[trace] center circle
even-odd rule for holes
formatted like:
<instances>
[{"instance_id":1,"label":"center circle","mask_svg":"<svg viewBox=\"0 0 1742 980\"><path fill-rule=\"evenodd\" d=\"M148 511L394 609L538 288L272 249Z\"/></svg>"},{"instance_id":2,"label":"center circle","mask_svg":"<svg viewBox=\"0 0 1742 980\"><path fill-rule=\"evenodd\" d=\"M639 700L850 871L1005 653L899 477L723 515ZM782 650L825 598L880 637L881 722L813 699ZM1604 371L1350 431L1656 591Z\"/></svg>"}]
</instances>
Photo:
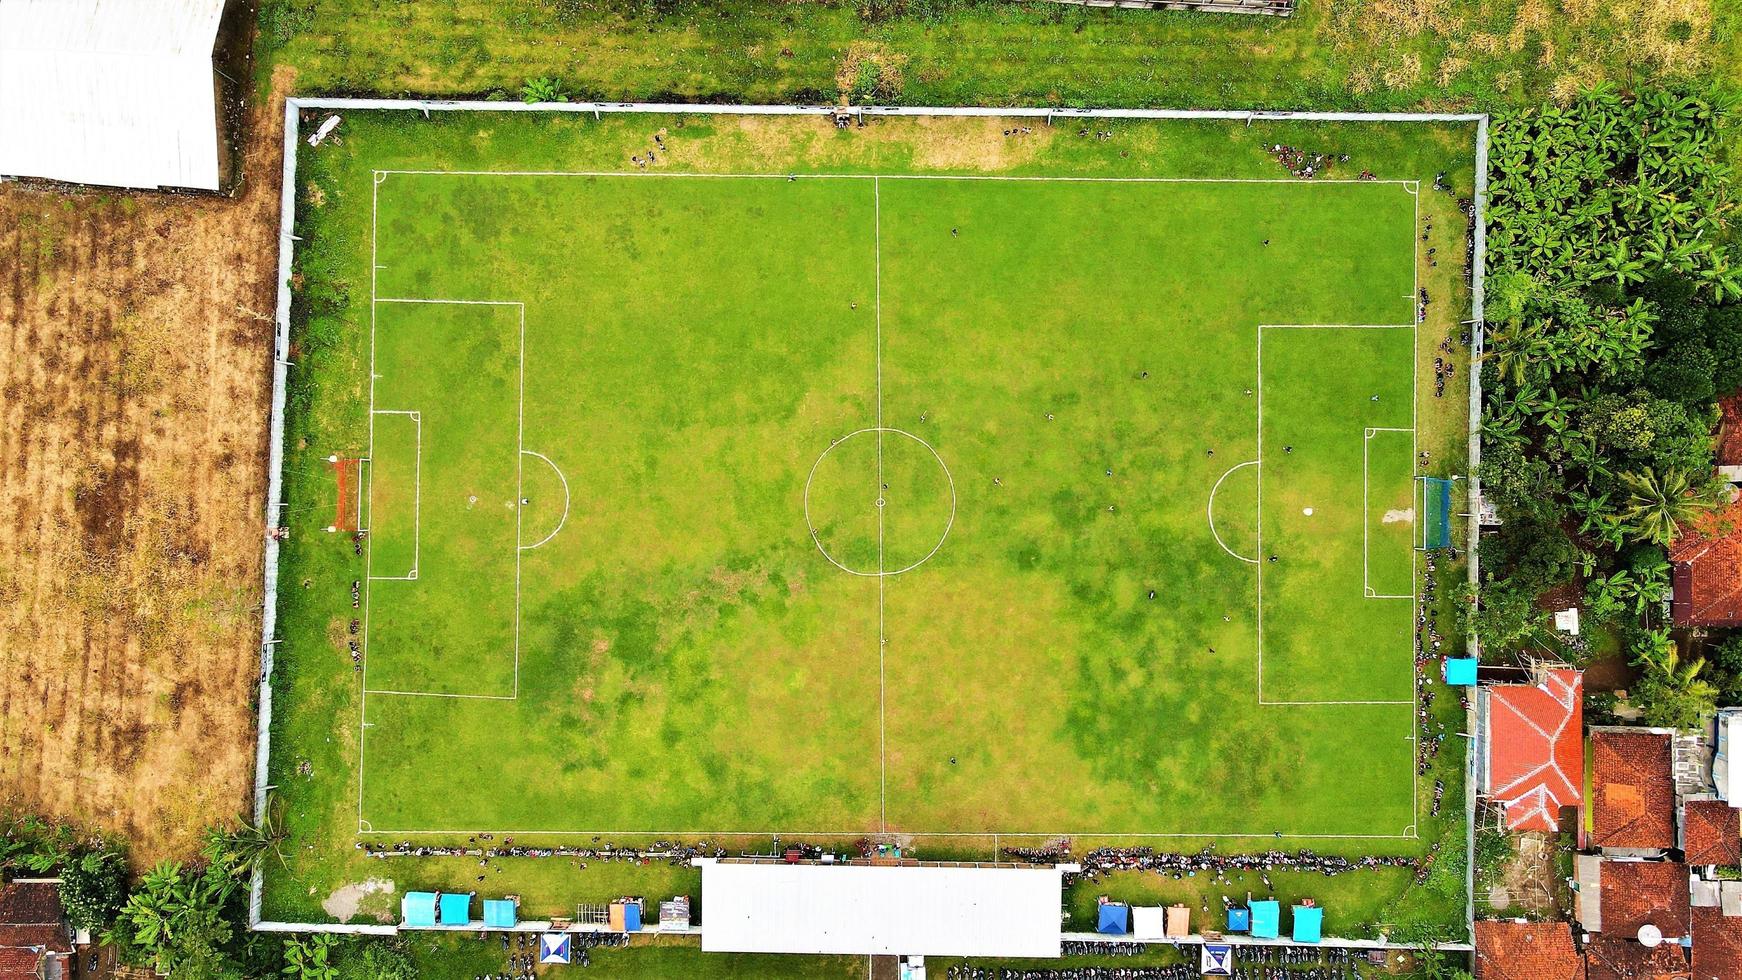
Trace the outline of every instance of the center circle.
<instances>
[{"instance_id":1,"label":"center circle","mask_svg":"<svg viewBox=\"0 0 1742 980\"><path fill-rule=\"evenodd\" d=\"M835 439L816 459L805 484L804 515L812 540L828 562L851 574L876 577L901 574L919 566L937 553L953 526L957 503L953 478L939 454L929 443L908 431L888 427L868 427ZM865 490L872 490L871 506L866 506Z\"/></svg>"}]
</instances>

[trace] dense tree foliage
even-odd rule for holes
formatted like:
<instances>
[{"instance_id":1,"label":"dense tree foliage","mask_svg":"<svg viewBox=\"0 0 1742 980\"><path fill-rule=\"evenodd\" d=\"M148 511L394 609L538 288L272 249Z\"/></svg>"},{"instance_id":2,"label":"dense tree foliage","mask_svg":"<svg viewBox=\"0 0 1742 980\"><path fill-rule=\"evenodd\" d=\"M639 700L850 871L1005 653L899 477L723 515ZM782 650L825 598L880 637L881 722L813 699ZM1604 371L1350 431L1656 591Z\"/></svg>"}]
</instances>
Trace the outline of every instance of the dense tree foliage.
<instances>
[{"instance_id":1,"label":"dense tree foliage","mask_svg":"<svg viewBox=\"0 0 1742 980\"><path fill-rule=\"evenodd\" d=\"M1483 581L1476 593L1472 627L1488 651L1499 656L1552 643L1535 599L1553 589L1578 583L1590 621L1619 635L1644 675L1633 697L1658 724L1684 723L1723 691L1710 681L1731 668L1680 656L1655 620L1670 583L1665 548L1698 515L1724 499L1712 468L1716 399L1742 386L1742 283L1729 233L1730 171L1721 159L1721 137L1730 109L1729 99L1691 90L1654 89L1626 95L1605 86L1573 102L1497 117L1493 124L1489 174L1486 348L1481 366L1485 397L1482 480L1504 524L1481 545ZM1555 650L1576 659L1581 650Z\"/></svg>"}]
</instances>

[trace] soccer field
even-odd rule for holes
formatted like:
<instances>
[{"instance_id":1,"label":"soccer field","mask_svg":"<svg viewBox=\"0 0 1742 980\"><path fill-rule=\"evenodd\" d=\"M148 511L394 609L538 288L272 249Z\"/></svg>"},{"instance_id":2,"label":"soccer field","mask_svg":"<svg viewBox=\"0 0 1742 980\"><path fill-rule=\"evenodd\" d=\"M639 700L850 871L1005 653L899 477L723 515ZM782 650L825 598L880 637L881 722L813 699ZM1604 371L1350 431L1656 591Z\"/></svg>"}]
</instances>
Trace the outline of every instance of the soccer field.
<instances>
[{"instance_id":1,"label":"soccer field","mask_svg":"<svg viewBox=\"0 0 1742 980\"><path fill-rule=\"evenodd\" d=\"M1180 835L1399 838L1416 836L1415 696L1418 185L1415 181L1155 179L940 174L920 168L884 173L576 173L387 169L372 171L370 230L368 433L360 497L366 536L357 829L372 832Z\"/></svg>"}]
</instances>

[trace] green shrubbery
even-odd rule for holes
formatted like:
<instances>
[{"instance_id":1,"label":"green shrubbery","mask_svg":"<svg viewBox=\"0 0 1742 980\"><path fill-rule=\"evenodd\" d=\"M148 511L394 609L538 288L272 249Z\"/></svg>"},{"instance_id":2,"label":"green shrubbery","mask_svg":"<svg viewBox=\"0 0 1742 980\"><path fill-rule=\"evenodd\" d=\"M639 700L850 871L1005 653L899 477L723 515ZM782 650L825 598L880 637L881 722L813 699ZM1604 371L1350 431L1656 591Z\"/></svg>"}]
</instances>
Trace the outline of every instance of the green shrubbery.
<instances>
[{"instance_id":1,"label":"green shrubbery","mask_svg":"<svg viewBox=\"0 0 1742 980\"><path fill-rule=\"evenodd\" d=\"M1713 473L1714 400L1742 385L1742 289L1728 232L1732 173L1721 160L1720 141L1729 100L1690 90L1654 89L1629 96L1601 87L1564 108L1551 106L1495 118L1490 159L1487 349L1482 364L1485 397L1482 479L1505 524L1482 542L1482 581L1473 627L1493 655L1553 645L1534 599L1552 589L1579 582L1592 624L1619 633L1644 675L1634 697L1657 724L1686 724L1714 694L1701 662L1676 656L1653 628L1669 581L1664 545L1722 497Z\"/></svg>"},{"instance_id":2,"label":"green shrubbery","mask_svg":"<svg viewBox=\"0 0 1742 980\"><path fill-rule=\"evenodd\" d=\"M212 827L206 830L205 861L191 865L166 860L147 872L130 891L126 854L118 843L29 815L15 816L0 813L0 879L18 875L59 876L62 908L73 927L98 931L128 964L165 970L179 980L238 980L282 974L307 980L412 980L417 971L402 942L371 937L338 938L328 935L283 938L249 931L247 924L248 876L268 856L277 857L283 834L276 807L268 806L268 819L258 826Z\"/></svg>"}]
</instances>

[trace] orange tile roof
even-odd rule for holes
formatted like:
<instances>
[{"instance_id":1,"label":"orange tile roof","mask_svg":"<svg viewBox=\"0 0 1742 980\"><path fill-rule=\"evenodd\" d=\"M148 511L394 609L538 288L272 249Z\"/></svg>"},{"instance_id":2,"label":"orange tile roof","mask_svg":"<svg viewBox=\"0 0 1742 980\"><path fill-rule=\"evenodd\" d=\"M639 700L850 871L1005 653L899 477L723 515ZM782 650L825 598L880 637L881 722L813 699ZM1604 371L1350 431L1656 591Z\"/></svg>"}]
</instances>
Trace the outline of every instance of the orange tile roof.
<instances>
[{"instance_id":1,"label":"orange tile roof","mask_svg":"<svg viewBox=\"0 0 1742 980\"><path fill-rule=\"evenodd\" d=\"M1742 864L1742 815L1722 800L1688 801L1684 808L1684 849L1688 864L1735 866Z\"/></svg>"},{"instance_id":2,"label":"orange tile roof","mask_svg":"<svg viewBox=\"0 0 1742 980\"><path fill-rule=\"evenodd\" d=\"M1574 947L1569 925L1565 922L1530 923L1477 921L1475 925L1475 980L1584 980L1585 966Z\"/></svg>"},{"instance_id":3,"label":"orange tile roof","mask_svg":"<svg viewBox=\"0 0 1742 980\"><path fill-rule=\"evenodd\" d=\"M1634 940L1605 935L1594 938L1584 951L1588 980L1686 980L1690 977L1689 962L1686 952L1680 945L1667 941L1649 948Z\"/></svg>"},{"instance_id":4,"label":"orange tile roof","mask_svg":"<svg viewBox=\"0 0 1742 980\"><path fill-rule=\"evenodd\" d=\"M1675 846L1674 808L1676 804L1671 737L1662 733L1598 731L1591 734L1592 772L1592 830L1589 840L1593 847L1670 849Z\"/></svg>"},{"instance_id":5,"label":"orange tile roof","mask_svg":"<svg viewBox=\"0 0 1742 980\"><path fill-rule=\"evenodd\" d=\"M1548 670L1541 685L1495 685L1487 689L1489 701L1487 743L1488 795L1504 805L1509 829L1553 831L1558 829L1560 808L1581 803L1583 770L1582 716L1582 673L1574 669Z\"/></svg>"},{"instance_id":6,"label":"orange tile roof","mask_svg":"<svg viewBox=\"0 0 1742 980\"><path fill-rule=\"evenodd\" d=\"M1601 867L1600 897L1603 934L1627 939L1636 936L1641 926L1649 924L1657 927L1666 939L1673 940L1688 936L1690 929L1690 887L1687 865L1673 862L1604 860Z\"/></svg>"},{"instance_id":7,"label":"orange tile roof","mask_svg":"<svg viewBox=\"0 0 1742 980\"><path fill-rule=\"evenodd\" d=\"M1716 464L1720 466L1742 465L1742 392L1737 392L1718 400L1722 416L1720 424L1716 456Z\"/></svg>"},{"instance_id":8,"label":"orange tile roof","mask_svg":"<svg viewBox=\"0 0 1742 980\"><path fill-rule=\"evenodd\" d=\"M1672 619L1677 625L1742 626L1742 499L1729 506L1707 514L1674 541L1670 548L1672 567Z\"/></svg>"},{"instance_id":9,"label":"orange tile roof","mask_svg":"<svg viewBox=\"0 0 1742 980\"><path fill-rule=\"evenodd\" d=\"M1692 909L1693 938L1692 959L1692 980L1734 980L1742 976L1742 917L1725 916L1719 908L1704 907Z\"/></svg>"}]
</instances>

